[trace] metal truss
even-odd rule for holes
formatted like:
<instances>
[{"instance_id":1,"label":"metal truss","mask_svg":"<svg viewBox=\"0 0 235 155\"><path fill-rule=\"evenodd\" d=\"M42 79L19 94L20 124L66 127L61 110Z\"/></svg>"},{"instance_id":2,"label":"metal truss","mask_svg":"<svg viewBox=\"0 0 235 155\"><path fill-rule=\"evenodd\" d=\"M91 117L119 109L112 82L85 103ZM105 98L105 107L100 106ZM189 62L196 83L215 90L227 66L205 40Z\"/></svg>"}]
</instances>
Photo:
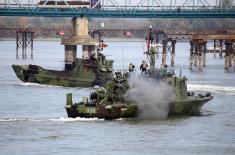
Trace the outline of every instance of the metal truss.
<instances>
[{"instance_id":1,"label":"metal truss","mask_svg":"<svg viewBox=\"0 0 235 155\"><path fill-rule=\"evenodd\" d=\"M92 7L93 9L100 3L101 3L102 9L109 9L107 10L114 9L133 10L137 9L152 10L162 10L175 9L179 7L181 7L181 9L191 10L206 9L221 9L225 11L227 11L234 8L235 6L235 0L230 0L229 3L224 6L223 0L171 0L100 0L96 2L96 4ZM3 7L9 7L7 8L14 7L25 7L23 8L32 7L37 7L40 0L26 0L27 3L22 3L22 1L18 0L0 0L0 6ZM68 0L54 0L53 1L55 1L55 7L56 9L57 2L64 2L69 8ZM48 2L48 1L52 1L52 0L43 0L45 1L43 5L45 6Z\"/></svg>"},{"instance_id":2,"label":"metal truss","mask_svg":"<svg viewBox=\"0 0 235 155\"><path fill-rule=\"evenodd\" d=\"M52 0L45 0L44 4L39 6L38 4L40 0L25 0L23 4L21 0L0 0L0 16L24 16L22 15L31 16L48 16L69 17L73 17L82 15L87 17L112 18L151 18L210 18L235 18L235 0L230 0L229 3L225 4L225 0L100 0L91 8L74 8L68 4L67 0L54 0L56 5L52 8L46 8L46 4ZM60 9L62 8L57 7L57 2L62 1L66 4L66 8ZM96 7L101 3L101 9Z\"/></svg>"}]
</instances>

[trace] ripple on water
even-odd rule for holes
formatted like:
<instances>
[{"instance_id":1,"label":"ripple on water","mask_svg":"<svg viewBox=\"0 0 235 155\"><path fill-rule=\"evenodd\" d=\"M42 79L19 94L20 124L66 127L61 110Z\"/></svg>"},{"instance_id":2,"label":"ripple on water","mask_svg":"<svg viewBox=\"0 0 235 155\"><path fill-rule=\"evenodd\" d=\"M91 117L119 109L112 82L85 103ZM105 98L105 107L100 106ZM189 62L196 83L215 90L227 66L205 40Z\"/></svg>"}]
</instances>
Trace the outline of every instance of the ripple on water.
<instances>
[{"instance_id":1,"label":"ripple on water","mask_svg":"<svg viewBox=\"0 0 235 155\"><path fill-rule=\"evenodd\" d=\"M216 93L222 93L220 92L228 94L235 95L235 87L224 86L214 85L201 85L189 84L187 85L188 89L188 90L193 91L208 91Z\"/></svg>"},{"instance_id":2,"label":"ripple on water","mask_svg":"<svg viewBox=\"0 0 235 155\"><path fill-rule=\"evenodd\" d=\"M104 119L94 118L79 118L81 117L73 118L62 117L58 118L0 118L0 122L48 122L52 121L53 122L70 122L81 121L85 122L88 121L86 122L93 121L104 121ZM120 118L119 120L121 120Z\"/></svg>"}]
</instances>

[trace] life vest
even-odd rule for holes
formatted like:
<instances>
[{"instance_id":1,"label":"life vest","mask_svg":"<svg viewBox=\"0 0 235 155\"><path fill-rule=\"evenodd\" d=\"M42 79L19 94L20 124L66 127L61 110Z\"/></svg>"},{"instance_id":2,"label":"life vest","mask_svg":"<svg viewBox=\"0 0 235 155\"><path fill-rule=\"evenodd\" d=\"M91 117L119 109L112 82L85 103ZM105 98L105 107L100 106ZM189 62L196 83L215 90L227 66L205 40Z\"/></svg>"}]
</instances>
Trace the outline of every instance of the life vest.
<instances>
[{"instance_id":1,"label":"life vest","mask_svg":"<svg viewBox=\"0 0 235 155\"><path fill-rule=\"evenodd\" d=\"M129 71L134 71L135 66L133 65L129 65Z\"/></svg>"},{"instance_id":2,"label":"life vest","mask_svg":"<svg viewBox=\"0 0 235 155\"><path fill-rule=\"evenodd\" d=\"M100 44L99 42L99 47L102 48L107 47L107 45L102 42Z\"/></svg>"}]
</instances>

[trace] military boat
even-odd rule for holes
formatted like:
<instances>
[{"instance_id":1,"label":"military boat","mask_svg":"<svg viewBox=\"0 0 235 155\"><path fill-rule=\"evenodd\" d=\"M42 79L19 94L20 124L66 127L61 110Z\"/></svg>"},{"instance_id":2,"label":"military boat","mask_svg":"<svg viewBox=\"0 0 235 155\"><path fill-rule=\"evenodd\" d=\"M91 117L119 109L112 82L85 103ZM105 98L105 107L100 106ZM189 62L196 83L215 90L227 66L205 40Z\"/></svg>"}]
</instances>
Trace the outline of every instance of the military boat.
<instances>
[{"instance_id":1,"label":"military boat","mask_svg":"<svg viewBox=\"0 0 235 155\"><path fill-rule=\"evenodd\" d=\"M71 93L67 94L67 101L65 106L67 113L68 117L73 117L71 118L80 117L90 118L94 117L108 119L129 118L133 118L138 117L142 109L139 108L139 104L132 100L127 100L125 96L130 88L128 81L128 79L132 73L124 72L116 72L113 80L107 83L104 88L100 88L95 91L91 93L89 98L84 97L82 102L73 103L72 97ZM165 98L168 106L168 111L167 116L184 115L199 115L201 107L207 102L213 99L210 93L202 94L197 94L197 95L193 92L188 92L187 87L187 78L181 75L177 77L172 69L168 70L164 67L159 69L155 68L155 58L157 53L154 46L151 46L150 41L151 40L147 40L148 49L145 53L147 56L150 63L150 69L147 70L141 78L150 79L157 83L164 83L168 85L172 88L174 94L174 98Z\"/></svg>"},{"instance_id":2,"label":"military boat","mask_svg":"<svg viewBox=\"0 0 235 155\"><path fill-rule=\"evenodd\" d=\"M129 87L126 75L122 75L120 72L116 72L116 77L103 88L99 88L95 91L91 93L89 99L87 97L83 97L83 101L75 103L73 103L72 98L72 93L67 94L67 101L65 106L67 113L68 117L76 118L77 117L81 117L90 118L94 117L108 119L129 118L138 117L139 112L140 112L138 108L138 104L132 101L128 101L125 99L125 95L129 88ZM202 94L197 94L197 95L193 92L188 92L187 90L186 77L177 77L168 72L164 78L158 80L163 80L170 85L173 89L175 94L174 98L167 100L169 106L168 109L169 109L168 116L187 115L200 115L200 110L203 105L207 102L213 99L210 93Z\"/></svg>"},{"instance_id":3,"label":"military boat","mask_svg":"<svg viewBox=\"0 0 235 155\"><path fill-rule=\"evenodd\" d=\"M91 87L96 85L103 86L105 83L113 78L113 72L112 74L113 64L113 60L107 60L105 56L97 50L97 58L89 58L91 59L83 58L76 58L71 65L66 65L65 70L60 71L54 70L49 70L37 65L12 65L13 68L17 76L20 80L24 82L35 83L50 85L58 86L73 87Z\"/></svg>"},{"instance_id":4,"label":"military boat","mask_svg":"<svg viewBox=\"0 0 235 155\"><path fill-rule=\"evenodd\" d=\"M90 87L96 85L104 85L105 83L113 78L112 68L113 68L113 60L107 60L105 55L100 52L107 46L101 38L101 36L96 37L94 33L88 34L88 19L84 17L78 18L74 17L72 20L73 29L72 35L67 37L63 37L61 42L65 47L65 65L64 70L61 71L44 69L43 67L36 65L12 65L13 68L17 76L21 81L26 82L43 84L50 85L72 87ZM82 45L82 58L77 58L77 45Z\"/></svg>"}]
</instances>

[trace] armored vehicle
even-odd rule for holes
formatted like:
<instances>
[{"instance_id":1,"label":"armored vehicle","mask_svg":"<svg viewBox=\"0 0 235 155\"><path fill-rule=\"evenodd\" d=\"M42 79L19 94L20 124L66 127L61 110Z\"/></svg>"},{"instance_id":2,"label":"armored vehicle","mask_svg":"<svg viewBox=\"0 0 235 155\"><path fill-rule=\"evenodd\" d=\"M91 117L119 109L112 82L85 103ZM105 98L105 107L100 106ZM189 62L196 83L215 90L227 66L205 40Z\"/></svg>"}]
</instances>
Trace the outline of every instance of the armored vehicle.
<instances>
[{"instance_id":1,"label":"armored vehicle","mask_svg":"<svg viewBox=\"0 0 235 155\"><path fill-rule=\"evenodd\" d=\"M87 117L85 118L95 117L107 119L128 118L138 117L140 111L139 104L132 100L126 100L125 96L130 87L128 80L130 73L126 72L127 73L116 72L114 79L106 84L104 88L100 88L97 90L91 93L89 99L84 97L82 102L73 103L71 93L67 94L67 102L65 107L67 112L68 117ZM155 63L156 51L154 46L149 46L148 50L145 53L147 56L150 63L150 67L141 77L146 79L150 79L157 83L164 83L168 85L172 88L174 94L174 98L167 98L165 99L168 104L168 116L175 115L199 115L201 107L207 102L213 99L210 93L206 93L205 95L199 94L197 95L193 92L187 92L187 78L181 75L177 77L172 69L167 70L166 65L159 69L155 68ZM149 39L146 43L150 43ZM145 105L145 102L140 104ZM153 93L158 93L156 92L150 92Z\"/></svg>"}]
</instances>

